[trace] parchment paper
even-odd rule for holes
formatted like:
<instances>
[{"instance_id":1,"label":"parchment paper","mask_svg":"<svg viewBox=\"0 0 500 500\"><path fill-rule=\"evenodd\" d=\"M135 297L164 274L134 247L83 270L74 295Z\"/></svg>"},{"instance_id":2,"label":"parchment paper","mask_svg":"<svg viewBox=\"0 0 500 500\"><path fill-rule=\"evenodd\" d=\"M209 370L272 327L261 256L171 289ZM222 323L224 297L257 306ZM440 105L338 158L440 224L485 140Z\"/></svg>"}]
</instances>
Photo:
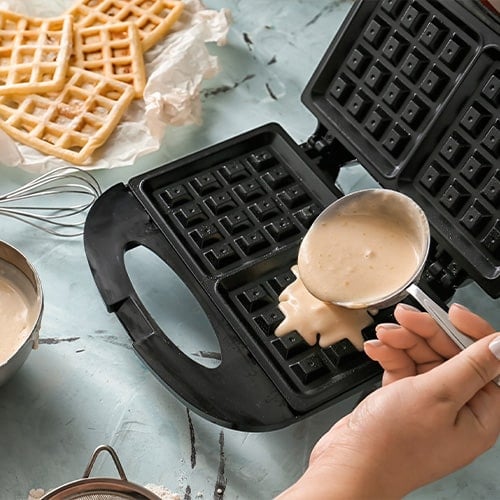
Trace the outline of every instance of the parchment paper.
<instances>
[{"instance_id":1,"label":"parchment paper","mask_svg":"<svg viewBox=\"0 0 500 500\"><path fill-rule=\"evenodd\" d=\"M226 8L219 11L206 9L201 0L184 0L184 11L174 28L162 41L145 53L147 81L143 99L135 99L108 141L93 154L85 169L113 168L132 164L139 157L158 149L168 127L202 123L202 114L200 91L203 81L216 75L219 70L217 58L208 52L207 43L225 44L230 21L230 13ZM20 167L33 172L44 172L69 164L64 160L43 154L32 148L16 142L0 130L0 161L3 165ZM0 2L0 8L40 17L53 17L62 14L72 5L74 0L10 0Z\"/></svg>"}]
</instances>

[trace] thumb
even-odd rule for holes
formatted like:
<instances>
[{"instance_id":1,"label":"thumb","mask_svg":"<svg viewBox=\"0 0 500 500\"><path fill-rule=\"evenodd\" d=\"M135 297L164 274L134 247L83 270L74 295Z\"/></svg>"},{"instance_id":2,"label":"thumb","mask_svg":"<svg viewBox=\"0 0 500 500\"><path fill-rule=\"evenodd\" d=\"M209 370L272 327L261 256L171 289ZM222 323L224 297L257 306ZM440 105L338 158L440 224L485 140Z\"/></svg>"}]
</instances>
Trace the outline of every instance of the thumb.
<instances>
[{"instance_id":1,"label":"thumb","mask_svg":"<svg viewBox=\"0 0 500 500\"><path fill-rule=\"evenodd\" d=\"M422 375L423 382L430 386L426 388L433 393L437 389L448 399L456 403L459 408L466 403L482 388L489 382L494 380L500 373L500 334L497 332L479 340L452 358L437 367Z\"/></svg>"}]
</instances>

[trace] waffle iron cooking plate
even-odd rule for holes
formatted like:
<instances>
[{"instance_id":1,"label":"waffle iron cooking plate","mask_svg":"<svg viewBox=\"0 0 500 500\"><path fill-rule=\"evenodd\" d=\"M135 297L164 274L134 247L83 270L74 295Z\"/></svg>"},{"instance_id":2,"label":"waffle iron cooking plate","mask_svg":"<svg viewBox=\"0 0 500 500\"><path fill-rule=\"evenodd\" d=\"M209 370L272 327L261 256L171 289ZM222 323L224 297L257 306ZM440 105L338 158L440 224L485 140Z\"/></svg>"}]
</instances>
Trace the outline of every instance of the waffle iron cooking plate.
<instances>
[{"instance_id":1,"label":"waffle iron cooking plate","mask_svg":"<svg viewBox=\"0 0 500 500\"><path fill-rule=\"evenodd\" d=\"M279 293L295 278L289 269L296 261L299 244L311 223L324 207L343 195L334 185L340 168L356 158L382 186L406 193L421 205L430 220L433 239L428 261L420 285L443 304L465 280L473 280L493 298L500 296L500 175L499 171L500 141L500 22L476 0L433 1L429 0L383 0L376 2L356 1L303 93L303 101L318 119L318 127L305 144L297 145L278 124L268 124L158 168L109 189L97 201L88 215L84 240L90 268L108 310L116 314L132 338L134 349L166 386L188 406L217 424L250 432L281 428L350 396L370 390L379 382L380 368L345 340L325 349L308 346L295 331L279 339L272 333L283 317L277 306ZM187 357L157 325L135 292L125 269L124 254L134 246L146 246L167 263L187 285L210 319L221 346L221 364L216 368L206 368ZM374 324L393 320L392 309L379 311ZM363 329L364 338L374 338L374 326Z\"/></svg>"}]
</instances>

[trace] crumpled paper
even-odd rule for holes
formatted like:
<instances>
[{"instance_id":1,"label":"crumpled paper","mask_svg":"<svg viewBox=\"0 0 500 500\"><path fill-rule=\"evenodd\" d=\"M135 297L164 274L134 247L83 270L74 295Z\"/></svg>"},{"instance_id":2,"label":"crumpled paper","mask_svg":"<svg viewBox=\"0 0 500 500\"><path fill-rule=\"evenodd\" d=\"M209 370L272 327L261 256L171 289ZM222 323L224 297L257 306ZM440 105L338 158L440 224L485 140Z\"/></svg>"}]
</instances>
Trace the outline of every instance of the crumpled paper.
<instances>
[{"instance_id":1,"label":"crumpled paper","mask_svg":"<svg viewBox=\"0 0 500 500\"><path fill-rule=\"evenodd\" d=\"M215 76L219 70L217 58L209 53L206 43L213 42L220 46L225 44L230 22L230 13L228 9L218 11L206 9L201 0L184 0L184 10L173 30L161 41L145 53L147 82L143 98L134 100L108 141L93 154L85 169L113 168L130 165L138 158L159 149L163 137L168 127L202 123L202 111L200 92L203 81ZM64 160L46 155L30 147L17 143L0 130L0 148L2 152L2 165L17 166L32 172L41 173L69 164ZM73 4L73 0L54 0L48 3L44 0L0 1L0 8L33 16L50 17L62 14Z\"/></svg>"}]
</instances>

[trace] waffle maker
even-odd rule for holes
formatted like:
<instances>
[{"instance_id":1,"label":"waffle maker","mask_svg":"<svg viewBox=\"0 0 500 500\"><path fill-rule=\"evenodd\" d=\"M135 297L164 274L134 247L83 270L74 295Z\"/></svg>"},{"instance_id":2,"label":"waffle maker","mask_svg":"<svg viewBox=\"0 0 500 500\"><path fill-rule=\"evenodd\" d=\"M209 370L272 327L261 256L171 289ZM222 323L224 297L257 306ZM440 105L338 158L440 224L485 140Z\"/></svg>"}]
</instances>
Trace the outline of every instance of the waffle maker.
<instances>
[{"instance_id":1,"label":"waffle maker","mask_svg":"<svg viewBox=\"0 0 500 500\"><path fill-rule=\"evenodd\" d=\"M382 186L408 194L426 211L432 229L431 251L419 286L444 305L463 282L473 280L494 299L500 295L500 114L500 18L478 0L400 0L356 1L304 91L302 100L318 120L318 127L304 144L296 144L279 124L270 123L140 175L110 188L97 200L87 218L84 239L86 253L96 284L109 311L115 313L130 335L135 351L175 395L196 412L223 426L248 431L263 431L283 427L351 396L372 390L379 382L381 369L345 340L324 349L307 345L295 331L278 339L273 331L283 318L277 306L279 293L295 279L289 268L296 263L299 243L319 211L344 194L334 185L341 167L356 159ZM124 265L124 254L135 246L146 246L164 260L189 287L212 323L221 347L221 364L216 368L206 368L183 354L153 320L133 288ZM393 320L391 307L376 314L374 324ZM362 330L366 339L374 337L374 326Z\"/></svg>"}]
</instances>

